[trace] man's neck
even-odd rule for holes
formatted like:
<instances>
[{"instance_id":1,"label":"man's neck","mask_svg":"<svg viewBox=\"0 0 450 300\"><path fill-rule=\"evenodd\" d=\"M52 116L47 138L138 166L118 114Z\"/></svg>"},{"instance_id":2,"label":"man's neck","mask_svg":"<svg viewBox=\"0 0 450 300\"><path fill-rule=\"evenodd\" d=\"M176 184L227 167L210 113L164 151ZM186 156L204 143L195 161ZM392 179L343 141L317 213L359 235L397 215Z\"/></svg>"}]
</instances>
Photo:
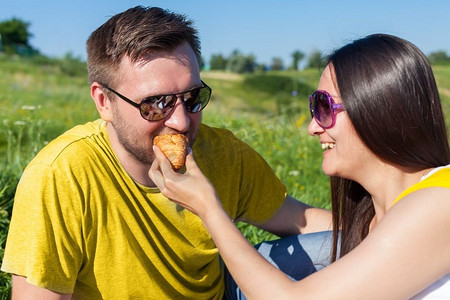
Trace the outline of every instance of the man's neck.
<instances>
[{"instance_id":1,"label":"man's neck","mask_svg":"<svg viewBox=\"0 0 450 300\"><path fill-rule=\"evenodd\" d=\"M108 123L106 127L109 138L111 146L121 165L133 180L142 185L149 187L157 187L150 178L148 174L151 165L144 164L129 153L121 144L110 123Z\"/></svg>"}]
</instances>

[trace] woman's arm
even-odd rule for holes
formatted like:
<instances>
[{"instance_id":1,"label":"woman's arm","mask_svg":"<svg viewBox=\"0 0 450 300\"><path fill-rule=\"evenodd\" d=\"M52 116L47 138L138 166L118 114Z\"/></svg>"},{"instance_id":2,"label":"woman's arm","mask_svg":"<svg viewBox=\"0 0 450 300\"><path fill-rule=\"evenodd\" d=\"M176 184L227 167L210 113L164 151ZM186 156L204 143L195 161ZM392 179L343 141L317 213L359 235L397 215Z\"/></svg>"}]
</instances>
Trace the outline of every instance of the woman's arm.
<instances>
[{"instance_id":1,"label":"woman's arm","mask_svg":"<svg viewBox=\"0 0 450 300\"><path fill-rule=\"evenodd\" d=\"M187 158L185 174L178 174L172 171L169 163L159 151L155 149L157 158L151 168L150 175L152 179L166 196L199 216L210 233L234 279L248 298L263 299L283 298L346 299L368 299L409 298L450 271L450 238L450 222L448 215L450 208L450 193L448 189L431 188L410 194L388 212L371 233L357 248L330 266L298 282L292 282L281 272L261 257L242 235L223 210L214 189L195 164L191 153ZM428 204L432 198L433 205Z\"/></svg>"},{"instance_id":2,"label":"woman's arm","mask_svg":"<svg viewBox=\"0 0 450 300\"><path fill-rule=\"evenodd\" d=\"M170 164L158 148L154 147L156 158L149 173L152 180L160 189L165 196L199 216L210 233L224 260L237 283L249 298L254 290L258 292L254 295L258 297L264 286L268 286L263 282L271 282L265 292L261 293L271 299L275 297L280 298L280 293L287 290L284 286L294 284L285 275L265 260L245 238L240 232L223 209L214 188L207 178L203 175L193 159L192 153L188 154L186 161L186 173L180 174L173 171ZM273 286L279 287L274 290ZM255 277L259 272L260 276ZM270 293L275 293L270 297Z\"/></svg>"}]
</instances>

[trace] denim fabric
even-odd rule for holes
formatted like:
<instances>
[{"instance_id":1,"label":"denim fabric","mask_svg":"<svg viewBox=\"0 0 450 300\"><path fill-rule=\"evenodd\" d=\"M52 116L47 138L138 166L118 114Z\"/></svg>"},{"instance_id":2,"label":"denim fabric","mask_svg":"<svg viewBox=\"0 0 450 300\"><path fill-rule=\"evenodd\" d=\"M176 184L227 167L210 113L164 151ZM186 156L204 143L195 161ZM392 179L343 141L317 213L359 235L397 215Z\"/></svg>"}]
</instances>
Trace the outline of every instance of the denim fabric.
<instances>
[{"instance_id":1,"label":"denim fabric","mask_svg":"<svg viewBox=\"0 0 450 300\"><path fill-rule=\"evenodd\" d=\"M255 246L255 247L262 256L293 280L299 280L327 266L331 263L332 245L332 231L324 231L313 233L290 236L272 241L264 242ZM224 299L242 300L246 298L234 281L226 268L225 273L226 289Z\"/></svg>"}]
</instances>

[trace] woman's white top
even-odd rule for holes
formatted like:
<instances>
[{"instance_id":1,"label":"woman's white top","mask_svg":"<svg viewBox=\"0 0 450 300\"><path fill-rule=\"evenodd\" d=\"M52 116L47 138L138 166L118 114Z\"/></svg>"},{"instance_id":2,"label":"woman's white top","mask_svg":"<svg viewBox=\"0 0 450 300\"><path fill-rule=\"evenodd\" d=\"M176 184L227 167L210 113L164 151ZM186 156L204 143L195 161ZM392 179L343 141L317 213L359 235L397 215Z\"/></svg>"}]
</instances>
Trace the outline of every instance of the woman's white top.
<instances>
[{"instance_id":1,"label":"woman's white top","mask_svg":"<svg viewBox=\"0 0 450 300\"><path fill-rule=\"evenodd\" d=\"M412 298L410 298L414 300L419 299L432 299L437 300L450 299L450 274L447 274L439 280L435 282L434 283Z\"/></svg>"}]
</instances>

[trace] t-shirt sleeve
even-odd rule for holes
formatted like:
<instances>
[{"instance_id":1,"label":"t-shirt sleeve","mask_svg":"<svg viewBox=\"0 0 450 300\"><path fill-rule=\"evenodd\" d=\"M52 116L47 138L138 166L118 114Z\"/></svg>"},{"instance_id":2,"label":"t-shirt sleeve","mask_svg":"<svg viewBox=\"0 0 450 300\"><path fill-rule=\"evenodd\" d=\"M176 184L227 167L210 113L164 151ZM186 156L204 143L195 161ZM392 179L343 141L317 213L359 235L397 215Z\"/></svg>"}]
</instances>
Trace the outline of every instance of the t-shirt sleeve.
<instances>
[{"instance_id":1,"label":"t-shirt sleeve","mask_svg":"<svg viewBox=\"0 0 450 300\"><path fill-rule=\"evenodd\" d=\"M27 277L27 281L31 284L62 293L72 293L82 261L82 248L80 222L80 208L73 199L77 191L67 192L68 189L73 189L66 176L62 176L46 165L32 164L25 170L18 185L15 197L13 210L2 267L2 271ZM65 189L64 196L60 196Z\"/></svg>"}]
</instances>

